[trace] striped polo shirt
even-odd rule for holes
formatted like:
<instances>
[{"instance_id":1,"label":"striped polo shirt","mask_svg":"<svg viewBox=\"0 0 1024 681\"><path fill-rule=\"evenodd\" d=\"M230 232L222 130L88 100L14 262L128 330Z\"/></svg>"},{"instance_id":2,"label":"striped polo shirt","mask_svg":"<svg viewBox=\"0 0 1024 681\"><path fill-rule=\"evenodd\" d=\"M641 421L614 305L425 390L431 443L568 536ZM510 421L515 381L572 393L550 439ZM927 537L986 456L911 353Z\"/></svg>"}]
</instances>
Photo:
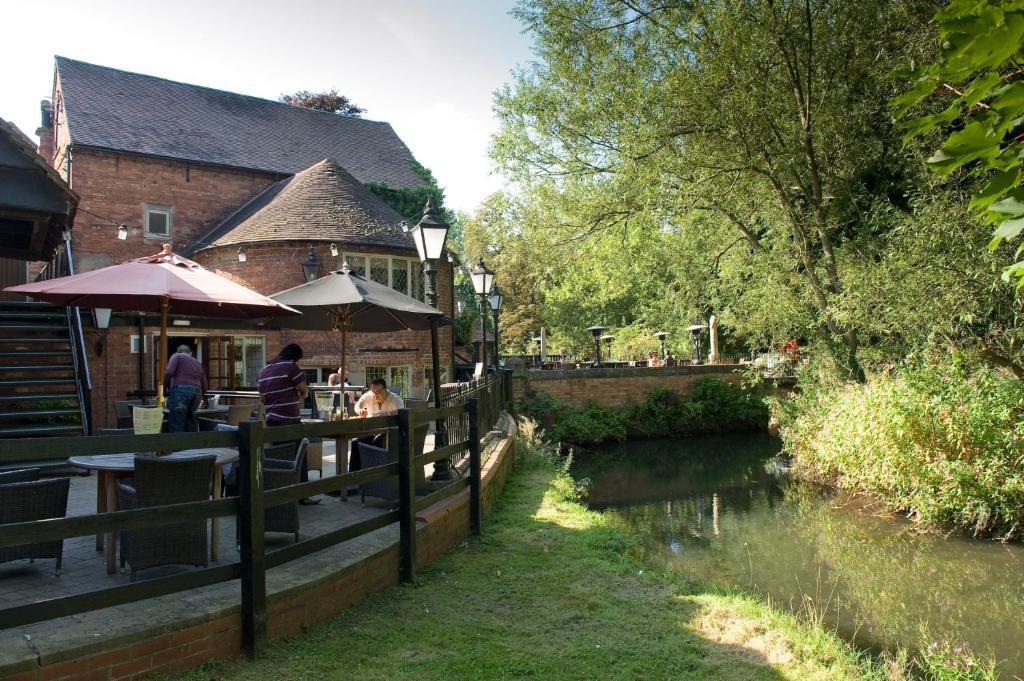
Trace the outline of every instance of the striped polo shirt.
<instances>
[{"instance_id":1,"label":"striped polo shirt","mask_svg":"<svg viewBox=\"0 0 1024 681\"><path fill-rule=\"evenodd\" d=\"M262 369L258 377L258 390L264 406L267 425L295 424L301 422L300 415L301 399L297 388L305 382L305 375L295 362L283 359L279 355Z\"/></svg>"}]
</instances>

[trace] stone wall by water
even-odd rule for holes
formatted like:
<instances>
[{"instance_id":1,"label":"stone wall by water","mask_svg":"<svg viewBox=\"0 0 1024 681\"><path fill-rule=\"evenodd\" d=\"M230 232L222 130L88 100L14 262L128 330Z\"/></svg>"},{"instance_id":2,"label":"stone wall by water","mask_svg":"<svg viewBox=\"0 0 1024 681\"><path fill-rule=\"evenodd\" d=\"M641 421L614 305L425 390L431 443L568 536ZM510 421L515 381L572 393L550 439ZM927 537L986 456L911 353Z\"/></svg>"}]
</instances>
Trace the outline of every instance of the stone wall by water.
<instances>
[{"instance_id":1,"label":"stone wall by water","mask_svg":"<svg viewBox=\"0 0 1024 681\"><path fill-rule=\"evenodd\" d=\"M556 398L563 407L582 407L590 400L602 407L618 407L642 400L652 388L663 388L675 390L685 397L689 394L695 382L702 378L711 376L734 383L742 382L746 365L690 365L655 368L578 369L572 370L533 370L517 369L513 376L513 399L520 399L529 390L544 391Z\"/></svg>"}]
</instances>

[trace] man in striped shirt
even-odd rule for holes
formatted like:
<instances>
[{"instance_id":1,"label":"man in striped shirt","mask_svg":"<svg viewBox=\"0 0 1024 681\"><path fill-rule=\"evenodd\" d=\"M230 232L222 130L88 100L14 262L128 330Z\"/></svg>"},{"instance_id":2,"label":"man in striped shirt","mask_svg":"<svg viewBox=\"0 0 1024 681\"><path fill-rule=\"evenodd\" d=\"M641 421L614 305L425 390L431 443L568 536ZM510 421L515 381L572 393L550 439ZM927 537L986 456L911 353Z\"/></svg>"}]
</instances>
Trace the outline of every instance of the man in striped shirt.
<instances>
[{"instance_id":1,"label":"man in striped shirt","mask_svg":"<svg viewBox=\"0 0 1024 681\"><path fill-rule=\"evenodd\" d=\"M297 424L301 422L300 411L302 401L308 393L304 372L298 367L297 362L304 355L301 347L296 344L289 344L260 371L258 378L258 390L264 407L265 421L268 427ZM304 457L302 464L301 481L308 481L308 463ZM319 498L307 498L299 501L303 504L319 504Z\"/></svg>"}]
</instances>

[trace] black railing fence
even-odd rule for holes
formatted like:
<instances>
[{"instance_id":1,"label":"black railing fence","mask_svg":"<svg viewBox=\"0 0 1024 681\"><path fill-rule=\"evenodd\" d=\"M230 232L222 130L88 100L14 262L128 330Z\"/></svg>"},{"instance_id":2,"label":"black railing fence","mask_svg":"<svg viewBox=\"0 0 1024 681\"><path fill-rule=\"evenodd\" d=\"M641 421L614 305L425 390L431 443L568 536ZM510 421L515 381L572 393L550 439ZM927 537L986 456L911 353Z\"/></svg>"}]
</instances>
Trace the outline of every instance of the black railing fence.
<instances>
[{"instance_id":1,"label":"black railing fence","mask_svg":"<svg viewBox=\"0 0 1024 681\"><path fill-rule=\"evenodd\" d=\"M415 513L466 488L470 490L470 527L474 535L480 533L480 433L485 413L495 414L491 387L485 382L475 395L439 409L402 410L396 415L266 429L259 421L242 422L238 432L219 432L0 440L0 463L19 462L30 468L32 461L64 456L183 450L208 447L239 447L239 497L0 525L0 548L132 529L164 526L191 519L238 516L239 561L164 577L0 609L0 629L15 627L241 578L243 649L252 657L263 647L266 636L266 570L397 522L400 527L400 576L403 581L413 581L416 569ZM267 491L263 490L262 448L271 443L318 437L352 437L374 431L391 431L399 437L389 437L392 463ZM267 551L264 544L264 509L310 496L341 491L356 485L395 476L399 482L399 508ZM469 475L417 499L415 471L437 460L469 458ZM466 426L458 435L448 437L449 445L415 456L415 426L439 419Z\"/></svg>"},{"instance_id":2,"label":"black railing fence","mask_svg":"<svg viewBox=\"0 0 1024 681\"><path fill-rule=\"evenodd\" d=\"M480 423L491 425L496 424L501 412L510 408L512 387L510 370L501 370L478 380L462 383L445 384L441 386L442 405L446 407L462 403L472 399L478 400L480 415ZM466 413L451 416L444 420L446 438L448 442L460 441L468 437L471 424ZM464 463L464 454L456 454L451 457L449 462L452 470L458 470L460 465Z\"/></svg>"}]
</instances>

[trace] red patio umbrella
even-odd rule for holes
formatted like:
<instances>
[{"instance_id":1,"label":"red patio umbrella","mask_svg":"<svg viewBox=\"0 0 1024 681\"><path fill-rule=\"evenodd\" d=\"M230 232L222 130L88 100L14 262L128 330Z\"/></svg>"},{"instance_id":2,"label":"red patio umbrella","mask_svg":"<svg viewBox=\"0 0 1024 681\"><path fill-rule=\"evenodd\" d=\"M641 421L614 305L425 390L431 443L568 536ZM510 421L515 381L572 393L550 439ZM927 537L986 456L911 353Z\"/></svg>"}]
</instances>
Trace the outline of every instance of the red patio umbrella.
<instances>
[{"instance_id":1,"label":"red patio umbrella","mask_svg":"<svg viewBox=\"0 0 1024 681\"><path fill-rule=\"evenodd\" d=\"M198 264L173 253L170 244L165 244L161 253L84 273L16 286L8 287L2 290L23 294L58 305L111 309L123 311L157 312L161 313L161 341L159 349L160 370L167 365L167 318L169 313L222 318L249 319L301 314L300 312L207 270ZM158 404L163 404L163 385L158 381Z\"/></svg>"}]
</instances>

